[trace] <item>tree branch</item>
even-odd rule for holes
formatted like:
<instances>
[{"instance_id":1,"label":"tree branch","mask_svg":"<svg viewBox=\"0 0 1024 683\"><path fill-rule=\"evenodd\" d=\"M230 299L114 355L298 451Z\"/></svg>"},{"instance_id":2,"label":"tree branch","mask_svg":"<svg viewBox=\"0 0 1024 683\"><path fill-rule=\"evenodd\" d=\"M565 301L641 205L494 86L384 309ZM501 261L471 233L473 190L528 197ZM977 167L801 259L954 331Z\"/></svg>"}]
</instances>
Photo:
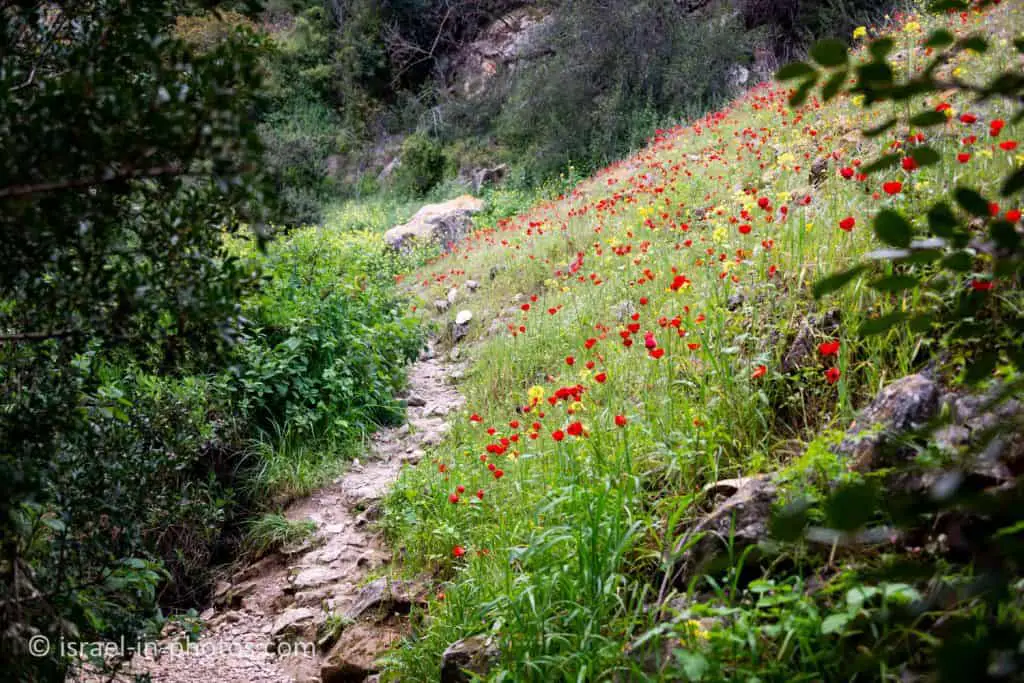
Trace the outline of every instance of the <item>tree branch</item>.
<instances>
[{"instance_id":1,"label":"tree branch","mask_svg":"<svg viewBox=\"0 0 1024 683\"><path fill-rule=\"evenodd\" d=\"M139 169L130 167L120 172L109 172L99 175L80 178L74 178L31 184L14 185L0 188L0 199L21 197L29 195L60 190L84 188L90 186L139 178L152 178L170 175L179 175L184 173L184 167L179 163L172 163L166 165Z\"/></svg>"},{"instance_id":2,"label":"tree branch","mask_svg":"<svg viewBox=\"0 0 1024 683\"><path fill-rule=\"evenodd\" d=\"M71 336L80 332L78 329L66 329L46 332L29 332L0 335L0 345L9 343L28 342L42 341Z\"/></svg>"}]
</instances>

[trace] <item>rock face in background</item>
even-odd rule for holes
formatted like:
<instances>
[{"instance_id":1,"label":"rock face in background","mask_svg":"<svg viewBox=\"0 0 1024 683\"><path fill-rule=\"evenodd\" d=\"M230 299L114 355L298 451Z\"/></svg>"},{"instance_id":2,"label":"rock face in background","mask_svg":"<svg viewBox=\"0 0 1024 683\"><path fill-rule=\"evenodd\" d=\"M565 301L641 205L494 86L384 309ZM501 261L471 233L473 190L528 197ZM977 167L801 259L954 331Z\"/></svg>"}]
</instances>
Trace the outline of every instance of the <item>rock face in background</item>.
<instances>
[{"instance_id":1,"label":"rock face in background","mask_svg":"<svg viewBox=\"0 0 1024 683\"><path fill-rule=\"evenodd\" d=\"M547 53L544 36L553 23L553 18L547 11L532 7L524 7L513 11L499 18L482 31L475 40L454 56L451 68L451 89L456 96L470 98L482 94L493 77L502 69L514 69L518 62L542 56Z\"/></svg>"},{"instance_id":2,"label":"rock face in background","mask_svg":"<svg viewBox=\"0 0 1024 683\"><path fill-rule=\"evenodd\" d=\"M482 200L466 194L445 202L423 206L407 223L395 227L387 231L384 236L386 242L393 248L399 250L408 250L413 242L435 242L446 248L464 237L472 228L471 216L483 210L485 205Z\"/></svg>"}]
</instances>

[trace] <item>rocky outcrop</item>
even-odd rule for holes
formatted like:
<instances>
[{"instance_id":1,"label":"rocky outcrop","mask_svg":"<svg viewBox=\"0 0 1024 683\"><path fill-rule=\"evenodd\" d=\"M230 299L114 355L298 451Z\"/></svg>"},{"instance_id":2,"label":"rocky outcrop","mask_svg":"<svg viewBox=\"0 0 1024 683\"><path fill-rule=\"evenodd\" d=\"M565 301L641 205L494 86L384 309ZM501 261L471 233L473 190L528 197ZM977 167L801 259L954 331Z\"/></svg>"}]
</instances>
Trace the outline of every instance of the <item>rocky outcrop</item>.
<instances>
[{"instance_id":1,"label":"rocky outcrop","mask_svg":"<svg viewBox=\"0 0 1024 683\"><path fill-rule=\"evenodd\" d=\"M937 414L940 403L940 393L938 384L920 373L902 378L885 387L867 407L859 414L855 423L837 449L839 454L850 459L850 466L853 471L866 472L896 463L883 460L886 446L908 431L922 426Z\"/></svg>"},{"instance_id":2,"label":"rocky outcrop","mask_svg":"<svg viewBox=\"0 0 1024 683\"><path fill-rule=\"evenodd\" d=\"M471 176L473 191L478 193L486 186L499 184L503 181L508 171L507 164L501 164L490 168L479 168L472 172Z\"/></svg>"},{"instance_id":3,"label":"rocky outcrop","mask_svg":"<svg viewBox=\"0 0 1024 683\"><path fill-rule=\"evenodd\" d=\"M501 71L514 69L519 62L543 56L550 53L544 38L547 31L553 24L553 17L548 13L536 7L525 7L513 11L499 18L483 30L474 41L460 51L453 60L451 71L451 88L456 97L473 98L485 92L492 79Z\"/></svg>"},{"instance_id":4,"label":"rocky outcrop","mask_svg":"<svg viewBox=\"0 0 1024 683\"><path fill-rule=\"evenodd\" d=\"M399 250L408 250L414 242L424 243L433 242L447 248L467 235L472 228L471 216L483 210L485 205L483 200L467 195L463 195L449 201L424 206L406 223L392 228L384 234L385 241L393 248Z\"/></svg>"},{"instance_id":5,"label":"rocky outcrop","mask_svg":"<svg viewBox=\"0 0 1024 683\"><path fill-rule=\"evenodd\" d=\"M810 315L800 321L797 333L782 359L781 369L785 373L793 372L805 367L814 361L817 337L830 337L838 330L840 321L839 311L831 310L820 316Z\"/></svg>"}]
</instances>

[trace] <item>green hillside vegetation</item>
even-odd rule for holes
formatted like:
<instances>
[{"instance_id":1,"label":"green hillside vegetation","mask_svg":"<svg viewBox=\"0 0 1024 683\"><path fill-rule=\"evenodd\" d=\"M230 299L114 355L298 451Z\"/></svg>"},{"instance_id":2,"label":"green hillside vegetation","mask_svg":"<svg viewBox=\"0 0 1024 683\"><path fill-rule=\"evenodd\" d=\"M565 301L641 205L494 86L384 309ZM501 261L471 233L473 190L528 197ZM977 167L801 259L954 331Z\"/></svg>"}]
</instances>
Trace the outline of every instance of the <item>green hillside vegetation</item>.
<instances>
[{"instance_id":1,"label":"green hillside vegetation","mask_svg":"<svg viewBox=\"0 0 1024 683\"><path fill-rule=\"evenodd\" d=\"M433 596L407 616L412 633L383 661L382 680L438 681L444 650L474 636L496 653L478 675L492 681L624 680L1015 680L1023 669L1021 437L1021 227L1024 12L1018 2L938 0L938 13L871 0L825 2L408 0L129 3L91 0L82 3L0 4L0 396L0 672L11 681L64 681L80 662L31 652L33 638L89 642L155 638L173 621L198 636L198 617L225 572L309 539L314 525L284 516L285 505L335 480L379 428L404 423L406 372L427 343L470 362L458 387L468 400L444 440L403 473L382 507L380 523L395 554L394 574L426 580ZM523 8L550 18L540 53L495 76L477 100L454 94L452 62L495 21ZM460 174L505 162L506 180L477 191L486 202L472 233L448 252L431 243L396 252L382 236L428 202L468 192ZM775 81L755 85L759 69L792 60ZM472 311L468 337L454 342L454 316ZM754 75L741 95L737 66ZM457 286L457 306L435 306Z\"/></svg>"},{"instance_id":2,"label":"green hillside vegetation","mask_svg":"<svg viewBox=\"0 0 1024 683\"><path fill-rule=\"evenodd\" d=\"M971 593L979 555L944 552L932 545L907 551L899 544L853 550L833 544L793 543L803 524L848 531L922 524L882 494L886 471L860 472L835 448L858 411L889 383L927 367L953 386L994 376L1019 391L1019 260L963 251L966 219L977 214L970 235L990 220L997 244L1019 249L1019 181L998 202L957 191L960 208L930 209L964 186L994 198L1021 163L1013 103L997 97L979 103L967 92L924 90L909 99L865 108L867 92L836 95L873 70L846 71L844 48L830 42L812 54L841 76L820 80L833 97L805 88L806 103L791 108L786 85L760 85L722 110L657 134L643 152L601 170L565 197L482 228L450 255L417 272L412 290L427 302L470 279L482 285L464 304L478 316L472 371L463 385L468 407L447 441L403 477L391 497L386 522L410 574L425 571L442 581L413 638L391 658L390 680L434 680L446 646L478 633L494 638L501 656L486 680L888 680L941 667L943 680L981 680L1001 645L1020 642L1020 585L1014 577L997 604ZM986 41L953 48L936 78L987 84L1018 57L1023 14L1014 4L985 14L902 15L886 38L853 57L857 65L892 56L897 82L921 75L947 44L980 31ZM779 472L775 545L733 541L726 517L724 538L701 538L714 481ZM1001 571L1019 571L1019 507L993 524L1005 524ZM717 565L686 566L708 541L722 549ZM850 284L824 295L835 272L850 272ZM902 252L929 231L945 241ZM922 462L950 457L920 446ZM859 28L858 41L874 40L878 30ZM815 73L806 66L787 69L792 78ZM1002 502L1020 505L1017 486ZM847 270L866 262L863 276Z\"/></svg>"}]
</instances>

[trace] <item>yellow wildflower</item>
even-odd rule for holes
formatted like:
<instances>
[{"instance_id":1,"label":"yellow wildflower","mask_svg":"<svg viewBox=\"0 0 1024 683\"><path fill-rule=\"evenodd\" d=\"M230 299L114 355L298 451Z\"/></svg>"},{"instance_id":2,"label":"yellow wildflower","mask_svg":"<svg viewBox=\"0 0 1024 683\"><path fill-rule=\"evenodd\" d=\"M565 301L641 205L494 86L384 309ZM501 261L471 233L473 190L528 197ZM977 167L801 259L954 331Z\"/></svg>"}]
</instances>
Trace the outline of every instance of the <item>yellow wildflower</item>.
<instances>
[{"instance_id":1,"label":"yellow wildflower","mask_svg":"<svg viewBox=\"0 0 1024 683\"><path fill-rule=\"evenodd\" d=\"M864 26L858 26L853 32L853 39L856 40L862 39L867 37L867 28Z\"/></svg>"},{"instance_id":2,"label":"yellow wildflower","mask_svg":"<svg viewBox=\"0 0 1024 683\"><path fill-rule=\"evenodd\" d=\"M538 385L533 385L528 391L528 396L531 402L538 403L545 398L545 392L544 388Z\"/></svg>"},{"instance_id":3,"label":"yellow wildflower","mask_svg":"<svg viewBox=\"0 0 1024 683\"><path fill-rule=\"evenodd\" d=\"M907 23L904 27L904 32L909 34L918 32L922 29L919 23L915 21L912 21Z\"/></svg>"},{"instance_id":4,"label":"yellow wildflower","mask_svg":"<svg viewBox=\"0 0 1024 683\"><path fill-rule=\"evenodd\" d=\"M685 622L685 624L687 635L692 638L707 640L711 637L708 632L698 620L690 619Z\"/></svg>"}]
</instances>

